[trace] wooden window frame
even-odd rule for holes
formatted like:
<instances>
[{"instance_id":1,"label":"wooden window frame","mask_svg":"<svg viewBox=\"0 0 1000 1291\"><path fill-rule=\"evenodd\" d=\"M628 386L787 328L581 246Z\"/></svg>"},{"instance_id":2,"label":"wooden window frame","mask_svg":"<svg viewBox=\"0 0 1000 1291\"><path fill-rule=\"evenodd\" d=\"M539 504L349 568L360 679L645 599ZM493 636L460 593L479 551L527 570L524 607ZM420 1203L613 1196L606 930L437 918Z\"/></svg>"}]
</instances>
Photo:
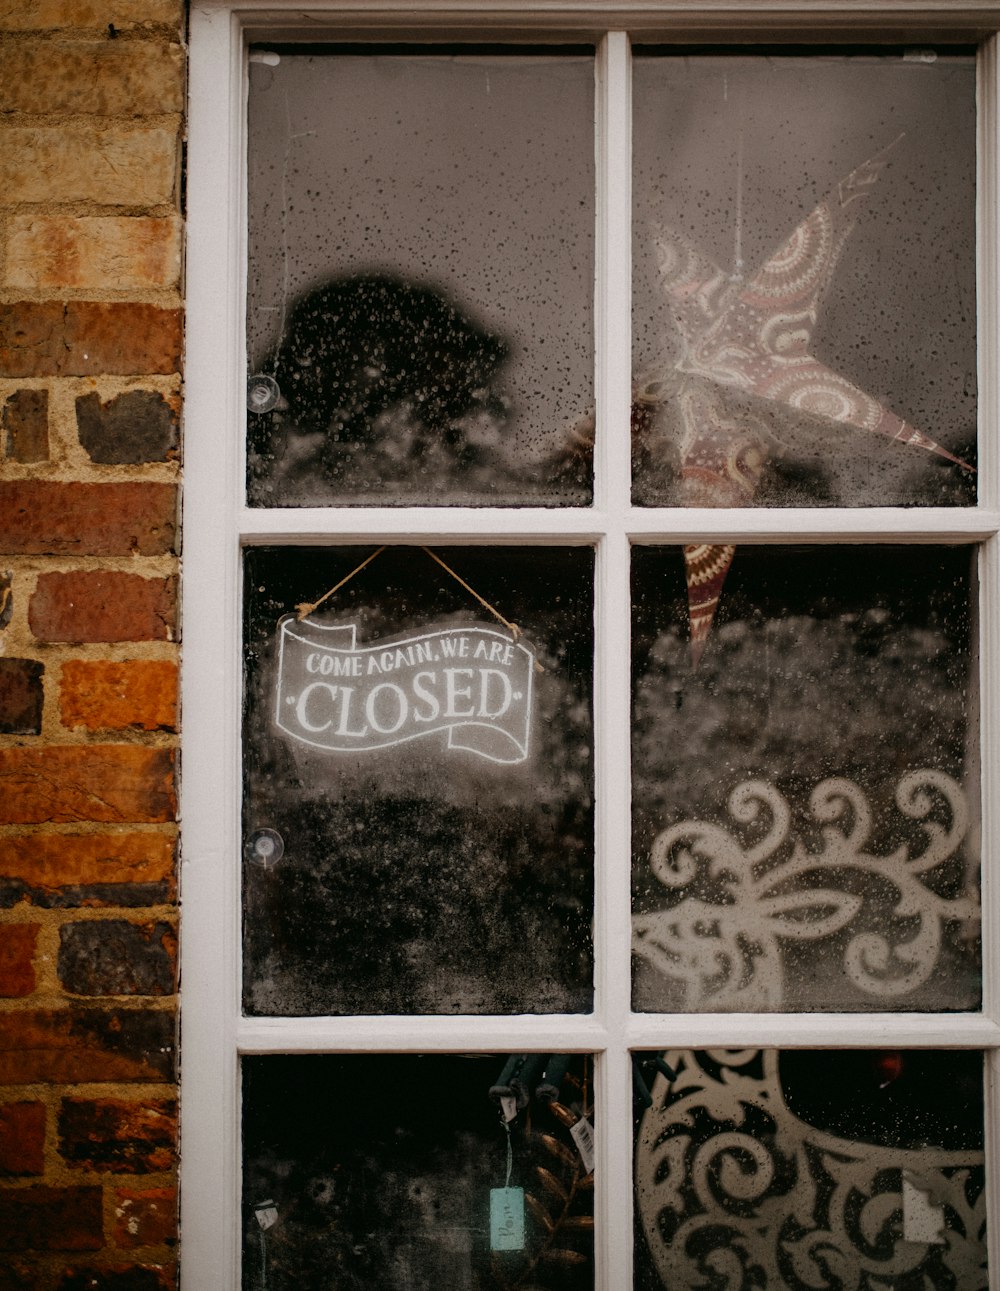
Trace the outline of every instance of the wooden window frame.
<instances>
[{"instance_id":1,"label":"wooden window frame","mask_svg":"<svg viewBox=\"0 0 1000 1291\"><path fill-rule=\"evenodd\" d=\"M991 1266L999 1269L1000 975L1000 814L997 809L1000 558L998 251L1000 196L998 138L1000 4L847 0L766 4L752 0L583 4L551 0L414 4L406 0L328 0L307 6L200 0L192 7L188 163L182 833L182 1284L189 1291L239 1287L240 1217L239 1058L245 1053L574 1051L598 1054L597 1288L622 1291L632 1280L632 1143L630 1050L675 1047L891 1045L982 1049L987 1055L987 1194ZM241 548L253 544L588 544L596 550L595 747L596 758L595 1005L593 1014L513 1017L244 1018L240 1006L240 891ZM973 1014L634 1014L630 1013L629 558L631 544L829 542L967 543L979 545L982 768L983 1008ZM244 506L246 45L252 40L318 39L335 39L596 42L597 250L595 292L597 423L594 505L580 508L312 508L263 510ZM633 508L630 500L630 39L660 42L978 43L978 228L979 506L965 509L720 510Z\"/></svg>"}]
</instances>

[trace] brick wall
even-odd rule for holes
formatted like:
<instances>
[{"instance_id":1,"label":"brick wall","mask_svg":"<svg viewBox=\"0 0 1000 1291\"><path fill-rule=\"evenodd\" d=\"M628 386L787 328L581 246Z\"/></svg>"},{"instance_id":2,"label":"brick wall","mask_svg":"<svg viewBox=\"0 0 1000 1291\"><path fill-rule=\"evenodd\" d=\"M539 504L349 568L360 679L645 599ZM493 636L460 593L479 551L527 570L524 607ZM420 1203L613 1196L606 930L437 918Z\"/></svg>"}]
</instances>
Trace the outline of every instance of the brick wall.
<instances>
[{"instance_id":1,"label":"brick wall","mask_svg":"<svg viewBox=\"0 0 1000 1291\"><path fill-rule=\"evenodd\" d=\"M0 1291L155 1291L173 1284L176 1234L175 950L176 547L181 328L179 204L184 64L182 0L6 0L0 7Z\"/></svg>"}]
</instances>

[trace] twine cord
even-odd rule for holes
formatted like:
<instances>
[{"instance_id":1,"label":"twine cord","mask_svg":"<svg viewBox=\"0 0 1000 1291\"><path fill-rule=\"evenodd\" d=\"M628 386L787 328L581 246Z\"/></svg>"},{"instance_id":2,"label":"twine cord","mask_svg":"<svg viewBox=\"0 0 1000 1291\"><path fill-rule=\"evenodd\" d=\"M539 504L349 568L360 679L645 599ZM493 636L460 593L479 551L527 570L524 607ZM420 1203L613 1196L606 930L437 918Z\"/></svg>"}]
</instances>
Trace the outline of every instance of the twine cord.
<instances>
[{"instance_id":1,"label":"twine cord","mask_svg":"<svg viewBox=\"0 0 1000 1291\"><path fill-rule=\"evenodd\" d=\"M507 619L478 593L434 552L424 545L421 549L438 564L502 624L511 632L516 643L522 633L518 626Z\"/></svg>"},{"instance_id":2,"label":"twine cord","mask_svg":"<svg viewBox=\"0 0 1000 1291\"><path fill-rule=\"evenodd\" d=\"M316 609L370 563L386 549L384 545L377 549L315 602L311 603L304 602L296 605L297 620L301 621Z\"/></svg>"},{"instance_id":3,"label":"twine cord","mask_svg":"<svg viewBox=\"0 0 1000 1291\"><path fill-rule=\"evenodd\" d=\"M421 550L439 565L464 589L499 622L509 630L516 644L522 634L519 627L504 616L431 549L422 545ZM354 577L386 549L386 544L378 548L315 602L304 602L296 605L296 616L299 622L312 613ZM540 673L546 671L536 658L534 664L535 670Z\"/></svg>"}]
</instances>

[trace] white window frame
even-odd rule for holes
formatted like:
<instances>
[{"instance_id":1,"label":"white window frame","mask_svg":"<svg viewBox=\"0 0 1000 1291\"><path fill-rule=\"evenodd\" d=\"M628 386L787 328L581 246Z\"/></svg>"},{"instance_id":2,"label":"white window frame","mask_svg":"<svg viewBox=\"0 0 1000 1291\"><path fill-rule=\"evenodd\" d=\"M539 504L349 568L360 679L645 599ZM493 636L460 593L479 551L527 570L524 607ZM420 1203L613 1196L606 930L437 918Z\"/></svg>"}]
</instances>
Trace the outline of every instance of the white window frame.
<instances>
[{"instance_id":1,"label":"white window frame","mask_svg":"<svg viewBox=\"0 0 1000 1291\"><path fill-rule=\"evenodd\" d=\"M320 0L306 8L261 0L197 0L191 10L188 175L182 834L182 1284L186 1291L226 1291L239 1287L240 1217L239 1057L245 1053L574 1051L597 1053L597 1288L622 1291L632 1285L632 1190L631 1050L689 1046L954 1047L987 1051L987 1201L992 1281L1000 1286L1000 813L997 808L1000 659L1000 453L998 250L1000 195L998 137L1000 4L991 0L823 0L686 0L609 0L605 4L510 0ZM594 1013L584 1016L243 1018L240 1006L240 546L261 543L584 544L596 548L595 750L597 803ZM629 544L789 542L980 543L984 994L981 1014L630 1014ZM359 38L597 41L596 133L598 198L595 304L598 418L595 503L589 508L250 509L244 506L245 109L247 40ZM629 36L666 43L781 41L855 44L884 38L918 44L956 38L979 43L978 337L979 341L979 506L965 509L717 510L632 508L630 501L630 261Z\"/></svg>"}]
</instances>

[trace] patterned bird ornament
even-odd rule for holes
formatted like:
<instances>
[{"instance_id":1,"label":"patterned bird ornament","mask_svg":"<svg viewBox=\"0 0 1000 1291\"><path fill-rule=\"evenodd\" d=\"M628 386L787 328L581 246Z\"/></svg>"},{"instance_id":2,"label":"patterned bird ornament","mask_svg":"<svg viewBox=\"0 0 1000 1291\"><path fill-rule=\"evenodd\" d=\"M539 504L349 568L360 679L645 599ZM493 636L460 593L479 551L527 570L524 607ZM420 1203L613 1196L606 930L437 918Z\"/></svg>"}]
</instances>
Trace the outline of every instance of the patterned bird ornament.
<instances>
[{"instance_id":1,"label":"patterned bird ornament","mask_svg":"<svg viewBox=\"0 0 1000 1291\"><path fill-rule=\"evenodd\" d=\"M867 196L878 179L893 143L844 177L749 279L727 275L674 230L655 225L653 235L658 273L682 342L682 356L665 372L662 366L639 377L633 389L633 431L639 435L651 421L656 407L669 399L675 403L680 420L680 489L682 505L698 507L743 507L752 503L775 436L760 401L777 404L824 427L846 425L935 453L970 471L974 469L808 352L822 297ZM735 551L732 545L702 544L684 547L692 663L696 665L704 648Z\"/></svg>"}]
</instances>

